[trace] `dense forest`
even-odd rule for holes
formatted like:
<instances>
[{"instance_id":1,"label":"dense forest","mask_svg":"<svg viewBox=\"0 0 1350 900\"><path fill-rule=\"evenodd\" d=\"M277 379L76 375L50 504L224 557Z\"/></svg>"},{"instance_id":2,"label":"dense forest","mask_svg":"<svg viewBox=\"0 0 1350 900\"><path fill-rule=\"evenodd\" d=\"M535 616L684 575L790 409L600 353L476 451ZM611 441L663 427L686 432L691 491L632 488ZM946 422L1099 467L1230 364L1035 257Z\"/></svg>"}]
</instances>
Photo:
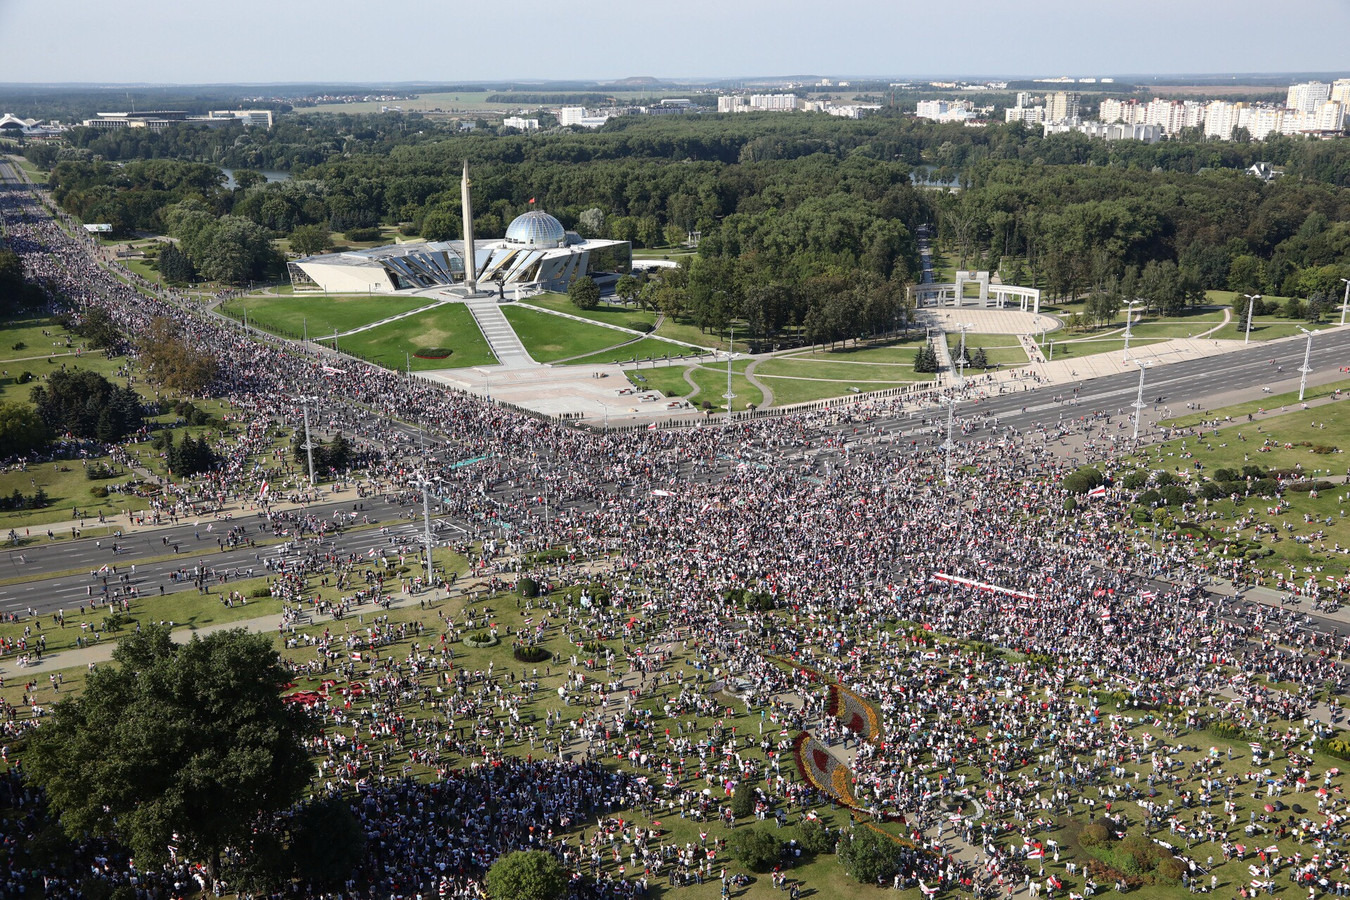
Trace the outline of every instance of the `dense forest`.
<instances>
[{"instance_id":1,"label":"dense forest","mask_svg":"<svg viewBox=\"0 0 1350 900\"><path fill-rule=\"evenodd\" d=\"M538 135L449 134L414 115L288 117L271 130L175 128L161 133L75 134L72 147L34 151L52 157L51 185L60 204L87 221L108 221L119 229L176 233L198 272L253 277L270 263L261 243L310 225L341 232L384 225L436 240L459 238L459 163L471 161L478 234L493 236L534 202L585 235L630 240L638 247L668 246L695 230L703 236L694 262L667 282L660 301L711 327L733 315L762 323L767 333L798 324L822 333L872 333L895 321L894 303L918 271L914 231L922 223L936 223L942 246L962 265L1002 269L1009 280L1038 282L1055 298L1134 289L1167 313L1218 288L1304 297L1328 291L1350 272L1350 141L1269 140L1260 144L1203 140L1197 134L1157 144L1093 141L1080 134L1044 136L1019 124L967 128L884 114L856 122L810 114L619 118L595 133L562 131ZM248 171L235 174L240 186L226 191L217 165L290 166L292 180L270 184ZM205 259L218 233L231 237L234 271ZM1242 172L1257 159L1282 167L1285 176L1267 184ZM915 173L961 179L961 191L931 190L915 184Z\"/></svg>"}]
</instances>

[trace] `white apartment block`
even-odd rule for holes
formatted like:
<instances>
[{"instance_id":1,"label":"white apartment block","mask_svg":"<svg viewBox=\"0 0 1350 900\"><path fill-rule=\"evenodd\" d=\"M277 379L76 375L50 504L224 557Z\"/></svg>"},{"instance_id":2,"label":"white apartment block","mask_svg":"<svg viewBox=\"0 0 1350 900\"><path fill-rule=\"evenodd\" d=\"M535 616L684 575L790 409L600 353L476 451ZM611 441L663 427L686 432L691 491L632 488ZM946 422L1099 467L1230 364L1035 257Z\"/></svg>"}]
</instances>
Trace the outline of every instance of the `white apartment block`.
<instances>
[{"instance_id":1,"label":"white apartment block","mask_svg":"<svg viewBox=\"0 0 1350 900\"><path fill-rule=\"evenodd\" d=\"M942 122L959 122L969 120L973 115L974 106L971 101L951 100L929 100L918 102L916 110L916 117Z\"/></svg>"},{"instance_id":2,"label":"white apartment block","mask_svg":"<svg viewBox=\"0 0 1350 900\"><path fill-rule=\"evenodd\" d=\"M1056 122L1078 119L1080 109L1080 95L1076 92L1055 91L1047 94L1045 104L1046 112L1045 121Z\"/></svg>"},{"instance_id":3,"label":"white apartment block","mask_svg":"<svg viewBox=\"0 0 1350 900\"><path fill-rule=\"evenodd\" d=\"M1285 108L1307 113L1315 112L1318 107L1330 99L1331 85L1321 82L1307 82L1289 86Z\"/></svg>"},{"instance_id":4,"label":"white apartment block","mask_svg":"<svg viewBox=\"0 0 1350 900\"><path fill-rule=\"evenodd\" d=\"M1329 100L1341 103L1350 107L1350 79L1339 79L1331 84L1329 96Z\"/></svg>"},{"instance_id":5,"label":"white apartment block","mask_svg":"<svg viewBox=\"0 0 1350 900\"><path fill-rule=\"evenodd\" d=\"M1045 121L1045 108L1041 106L1034 106L1028 107L1020 106L1005 109L1005 122L1022 122L1028 124L1040 124Z\"/></svg>"},{"instance_id":6,"label":"white apartment block","mask_svg":"<svg viewBox=\"0 0 1350 900\"><path fill-rule=\"evenodd\" d=\"M796 94L767 94L718 96L718 113L731 113L757 111L794 111L801 107Z\"/></svg>"},{"instance_id":7,"label":"white apartment block","mask_svg":"<svg viewBox=\"0 0 1350 900\"><path fill-rule=\"evenodd\" d=\"M538 118L527 118L516 116L503 118L503 126L509 128L515 128L521 131L528 132L540 130L540 123Z\"/></svg>"}]
</instances>

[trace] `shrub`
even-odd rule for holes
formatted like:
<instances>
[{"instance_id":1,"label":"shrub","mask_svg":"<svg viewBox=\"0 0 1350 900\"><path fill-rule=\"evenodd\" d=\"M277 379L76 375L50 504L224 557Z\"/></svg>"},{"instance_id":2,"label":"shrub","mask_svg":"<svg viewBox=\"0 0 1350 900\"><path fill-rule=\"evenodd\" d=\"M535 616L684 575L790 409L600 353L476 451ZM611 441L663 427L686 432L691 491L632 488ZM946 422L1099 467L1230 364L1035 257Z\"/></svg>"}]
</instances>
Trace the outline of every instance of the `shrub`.
<instances>
[{"instance_id":1,"label":"shrub","mask_svg":"<svg viewBox=\"0 0 1350 900\"><path fill-rule=\"evenodd\" d=\"M378 241L381 236L380 228L375 227L364 227L350 229L344 232L344 238L349 241L356 242L369 242Z\"/></svg>"},{"instance_id":2,"label":"shrub","mask_svg":"<svg viewBox=\"0 0 1350 900\"><path fill-rule=\"evenodd\" d=\"M267 587L259 587L254 589L250 592L250 596L255 599L265 599L271 597L271 590Z\"/></svg>"},{"instance_id":3,"label":"shrub","mask_svg":"<svg viewBox=\"0 0 1350 900\"><path fill-rule=\"evenodd\" d=\"M1179 484L1169 484L1163 486L1158 492L1164 505L1169 506L1179 506L1192 501L1193 497L1189 491Z\"/></svg>"},{"instance_id":4,"label":"shrub","mask_svg":"<svg viewBox=\"0 0 1350 900\"><path fill-rule=\"evenodd\" d=\"M97 486L89 488L92 496L99 499L103 499L109 497L109 489L105 486Z\"/></svg>"},{"instance_id":5,"label":"shrub","mask_svg":"<svg viewBox=\"0 0 1350 900\"><path fill-rule=\"evenodd\" d=\"M1314 742L1315 749L1339 759L1346 760L1350 760L1350 743L1340 739L1325 739Z\"/></svg>"},{"instance_id":6,"label":"shrub","mask_svg":"<svg viewBox=\"0 0 1350 900\"><path fill-rule=\"evenodd\" d=\"M1083 827L1080 833L1079 842L1083 847L1094 847L1106 843L1109 838L1109 833L1106 827L1098 823L1093 823Z\"/></svg>"},{"instance_id":7,"label":"shrub","mask_svg":"<svg viewBox=\"0 0 1350 900\"><path fill-rule=\"evenodd\" d=\"M1140 834L1130 834L1119 843L1117 856L1123 863L1125 871L1130 874L1144 874L1152 871L1160 858L1160 847L1148 838Z\"/></svg>"},{"instance_id":8,"label":"shrub","mask_svg":"<svg viewBox=\"0 0 1350 900\"><path fill-rule=\"evenodd\" d=\"M1242 740L1246 737L1246 733L1244 729L1235 724L1226 722L1215 722L1207 725L1207 730L1212 734L1222 739L1233 740L1237 741Z\"/></svg>"},{"instance_id":9,"label":"shrub","mask_svg":"<svg viewBox=\"0 0 1350 900\"><path fill-rule=\"evenodd\" d=\"M1174 857L1161 860L1158 864L1156 870L1157 877L1166 883L1171 884L1179 883L1186 870L1186 865Z\"/></svg>"},{"instance_id":10,"label":"shrub","mask_svg":"<svg viewBox=\"0 0 1350 900\"><path fill-rule=\"evenodd\" d=\"M1072 494L1083 494L1105 483L1105 478L1099 470L1090 466L1083 466L1066 476L1062 482L1062 488Z\"/></svg>"},{"instance_id":11,"label":"shrub","mask_svg":"<svg viewBox=\"0 0 1350 900\"><path fill-rule=\"evenodd\" d=\"M756 792L750 783L742 780L736 787L730 806L733 814L736 818L743 818L753 813L756 800Z\"/></svg>"},{"instance_id":12,"label":"shrub","mask_svg":"<svg viewBox=\"0 0 1350 900\"><path fill-rule=\"evenodd\" d=\"M495 645L499 640L487 631L482 631L464 638L464 642L467 646L474 647L486 647Z\"/></svg>"},{"instance_id":13,"label":"shrub","mask_svg":"<svg viewBox=\"0 0 1350 900\"><path fill-rule=\"evenodd\" d=\"M116 473L111 467L103 463L96 463L85 468L86 479L91 480L102 480L114 477Z\"/></svg>"},{"instance_id":14,"label":"shrub","mask_svg":"<svg viewBox=\"0 0 1350 900\"><path fill-rule=\"evenodd\" d=\"M857 881L864 884L876 884L880 878L888 878L895 872L898 849L889 837L878 833L864 825L856 825L840 838L837 851L839 859L848 873Z\"/></svg>"},{"instance_id":15,"label":"shrub","mask_svg":"<svg viewBox=\"0 0 1350 900\"><path fill-rule=\"evenodd\" d=\"M799 835L801 844L807 852L817 855L833 853L837 842L837 836L818 819L808 819L799 825Z\"/></svg>"},{"instance_id":16,"label":"shrub","mask_svg":"<svg viewBox=\"0 0 1350 900\"><path fill-rule=\"evenodd\" d=\"M1156 490L1150 489L1139 495L1136 502L1145 507L1152 507L1156 505L1161 505L1162 499L1160 493Z\"/></svg>"},{"instance_id":17,"label":"shrub","mask_svg":"<svg viewBox=\"0 0 1350 900\"><path fill-rule=\"evenodd\" d=\"M1077 500L1072 496L1066 497L1063 503L1063 511L1071 513L1077 510L1078 506Z\"/></svg>"},{"instance_id":18,"label":"shrub","mask_svg":"<svg viewBox=\"0 0 1350 900\"><path fill-rule=\"evenodd\" d=\"M780 854L780 842L769 832L758 828L749 827L735 830L727 840L728 847L737 860L750 869L757 872L766 872L779 862Z\"/></svg>"},{"instance_id":19,"label":"shrub","mask_svg":"<svg viewBox=\"0 0 1350 900\"><path fill-rule=\"evenodd\" d=\"M551 658L551 652L542 646L535 645L531 646L518 646L513 649L513 657L518 661L529 663L536 663L543 662Z\"/></svg>"},{"instance_id":20,"label":"shrub","mask_svg":"<svg viewBox=\"0 0 1350 900\"><path fill-rule=\"evenodd\" d=\"M1128 473L1122 477L1121 482L1122 486L1129 490L1136 490L1143 487L1147 484L1148 478L1147 472L1140 470L1135 470Z\"/></svg>"},{"instance_id":21,"label":"shrub","mask_svg":"<svg viewBox=\"0 0 1350 900\"><path fill-rule=\"evenodd\" d=\"M26 345L23 341L19 341L12 345L12 349L18 351L26 349Z\"/></svg>"},{"instance_id":22,"label":"shrub","mask_svg":"<svg viewBox=\"0 0 1350 900\"><path fill-rule=\"evenodd\" d=\"M524 598L533 598L538 596L539 592L539 587L538 582L534 579L529 577L525 577L520 579L517 586L520 596Z\"/></svg>"},{"instance_id":23,"label":"shrub","mask_svg":"<svg viewBox=\"0 0 1350 900\"><path fill-rule=\"evenodd\" d=\"M16 380L17 384L27 384L33 381L35 377L31 371L25 370L18 375Z\"/></svg>"}]
</instances>

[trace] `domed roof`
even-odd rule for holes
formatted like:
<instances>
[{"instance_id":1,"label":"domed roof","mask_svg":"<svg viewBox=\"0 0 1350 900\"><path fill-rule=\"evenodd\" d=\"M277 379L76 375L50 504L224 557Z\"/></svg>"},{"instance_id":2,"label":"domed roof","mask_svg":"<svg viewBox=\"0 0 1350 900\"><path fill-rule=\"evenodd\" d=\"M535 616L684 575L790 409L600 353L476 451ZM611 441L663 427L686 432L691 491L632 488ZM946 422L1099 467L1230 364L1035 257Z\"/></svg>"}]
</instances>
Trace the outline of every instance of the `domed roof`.
<instances>
[{"instance_id":1,"label":"domed roof","mask_svg":"<svg viewBox=\"0 0 1350 900\"><path fill-rule=\"evenodd\" d=\"M561 223L554 217L540 210L532 210L521 215L514 219L507 228L505 239L508 243L521 245L531 248L554 248L566 246L566 232Z\"/></svg>"}]
</instances>

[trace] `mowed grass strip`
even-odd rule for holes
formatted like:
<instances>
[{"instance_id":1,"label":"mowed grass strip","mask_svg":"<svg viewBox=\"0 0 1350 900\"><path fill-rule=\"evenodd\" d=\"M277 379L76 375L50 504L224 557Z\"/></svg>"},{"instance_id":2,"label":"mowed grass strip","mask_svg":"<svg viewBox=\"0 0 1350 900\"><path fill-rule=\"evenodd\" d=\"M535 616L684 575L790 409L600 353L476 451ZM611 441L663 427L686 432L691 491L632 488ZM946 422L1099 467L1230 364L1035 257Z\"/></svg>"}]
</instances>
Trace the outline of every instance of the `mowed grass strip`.
<instances>
[{"instance_id":1,"label":"mowed grass strip","mask_svg":"<svg viewBox=\"0 0 1350 900\"><path fill-rule=\"evenodd\" d=\"M631 305L626 307L621 304L603 302L593 310L583 310L576 307L566 295L555 293L543 293L521 301L522 305L538 307L577 316L594 321L641 331L648 329L655 323L656 313Z\"/></svg>"},{"instance_id":2,"label":"mowed grass strip","mask_svg":"<svg viewBox=\"0 0 1350 900\"><path fill-rule=\"evenodd\" d=\"M436 301L425 297L383 296L321 296L253 297L230 301L221 307L221 312L241 322L246 311L249 325L283 336L302 336L307 332L311 339L331 338L334 328L341 333L396 315L432 305Z\"/></svg>"},{"instance_id":3,"label":"mowed grass strip","mask_svg":"<svg viewBox=\"0 0 1350 900\"><path fill-rule=\"evenodd\" d=\"M538 362L547 363L613 348L632 339L633 335L612 329L568 319L520 306L507 305L501 309L531 357Z\"/></svg>"},{"instance_id":4,"label":"mowed grass strip","mask_svg":"<svg viewBox=\"0 0 1350 900\"><path fill-rule=\"evenodd\" d=\"M496 364L496 359L467 307L460 303L449 303L364 331L338 339L338 350L352 353L383 367L399 371L410 365L413 371L422 371ZM443 359L420 359L415 356L418 350L449 349L452 353Z\"/></svg>"}]
</instances>

